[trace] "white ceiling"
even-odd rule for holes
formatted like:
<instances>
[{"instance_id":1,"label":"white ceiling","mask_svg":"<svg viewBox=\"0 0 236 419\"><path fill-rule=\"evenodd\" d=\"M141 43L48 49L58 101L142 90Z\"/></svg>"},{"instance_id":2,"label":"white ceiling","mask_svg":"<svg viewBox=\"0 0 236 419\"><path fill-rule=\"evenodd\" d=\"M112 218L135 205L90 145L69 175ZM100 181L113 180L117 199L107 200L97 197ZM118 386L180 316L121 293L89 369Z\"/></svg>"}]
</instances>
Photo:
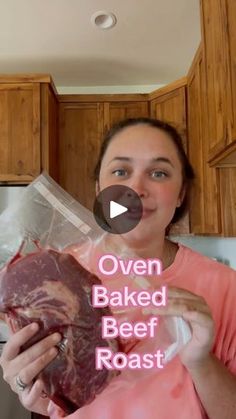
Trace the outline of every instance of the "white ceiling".
<instances>
[{"instance_id":1,"label":"white ceiling","mask_svg":"<svg viewBox=\"0 0 236 419\"><path fill-rule=\"evenodd\" d=\"M0 29L0 73L25 73L34 72L51 74L57 86L112 86L165 84L185 75L200 41L200 31L199 0L10 0L6 1L0 0L0 7L1 24ZM112 11L117 16L117 24L112 30L99 30L90 23L91 15L98 10Z\"/></svg>"}]
</instances>

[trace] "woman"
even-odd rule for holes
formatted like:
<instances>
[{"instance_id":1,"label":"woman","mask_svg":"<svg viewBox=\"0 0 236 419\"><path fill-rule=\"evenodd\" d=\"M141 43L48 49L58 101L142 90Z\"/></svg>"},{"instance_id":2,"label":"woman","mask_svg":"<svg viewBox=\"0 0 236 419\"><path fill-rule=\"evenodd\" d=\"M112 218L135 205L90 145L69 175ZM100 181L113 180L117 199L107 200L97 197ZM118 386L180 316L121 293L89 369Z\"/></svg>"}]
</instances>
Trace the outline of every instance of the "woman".
<instances>
[{"instance_id":1,"label":"woman","mask_svg":"<svg viewBox=\"0 0 236 419\"><path fill-rule=\"evenodd\" d=\"M183 246L176 244L165 238L170 224L178 220L184 212L188 197L189 187L193 178L193 171L184 153L178 133L170 126L160 121L145 119L125 120L111 130L105 138L95 172L97 193L109 186L119 184L127 186L136 191L142 201L144 210L142 219L136 228L122 236L128 246L141 258L158 258L162 260L164 270L162 276L168 286L168 306L155 311L156 314L179 315L189 322L193 337L180 353L159 373L142 380L129 390L119 391L117 395L106 396L106 389L91 404L66 417L71 419L114 418L127 419L173 419L198 419L208 417L212 419L232 419L236 417L236 273L231 269L207 258ZM56 418L63 417L63 413L46 398L42 398L43 385L38 378L33 384L34 377L57 355L55 346L61 338L55 333L19 355L20 348L37 330L37 325L33 323L12 336L3 351L1 362L5 379L14 391L18 392L23 405L30 410ZM111 240L119 242L120 238L115 235ZM20 385L23 391L19 392Z\"/></svg>"}]
</instances>

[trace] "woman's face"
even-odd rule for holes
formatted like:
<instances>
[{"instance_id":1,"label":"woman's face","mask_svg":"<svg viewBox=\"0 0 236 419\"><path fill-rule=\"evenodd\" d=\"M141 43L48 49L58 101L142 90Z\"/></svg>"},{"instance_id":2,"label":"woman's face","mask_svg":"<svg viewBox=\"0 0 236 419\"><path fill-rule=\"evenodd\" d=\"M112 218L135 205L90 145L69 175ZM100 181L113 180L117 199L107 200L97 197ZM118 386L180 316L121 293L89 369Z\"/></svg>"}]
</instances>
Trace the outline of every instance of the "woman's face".
<instances>
[{"instance_id":1,"label":"woman's face","mask_svg":"<svg viewBox=\"0 0 236 419\"><path fill-rule=\"evenodd\" d=\"M182 185L182 166L175 145L166 133L156 128L144 124L140 124L135 126L125 128L119 133L115 135L108 146L102 161L97 192L109 186L118 184L130 187L139 195L143 205L143 217L137 226L130 232L125 235L131 240L150 240L158 234L165 235L165 230L173 217L176 207L181 205L183 196Z\"/></svg>"}]
</instances>

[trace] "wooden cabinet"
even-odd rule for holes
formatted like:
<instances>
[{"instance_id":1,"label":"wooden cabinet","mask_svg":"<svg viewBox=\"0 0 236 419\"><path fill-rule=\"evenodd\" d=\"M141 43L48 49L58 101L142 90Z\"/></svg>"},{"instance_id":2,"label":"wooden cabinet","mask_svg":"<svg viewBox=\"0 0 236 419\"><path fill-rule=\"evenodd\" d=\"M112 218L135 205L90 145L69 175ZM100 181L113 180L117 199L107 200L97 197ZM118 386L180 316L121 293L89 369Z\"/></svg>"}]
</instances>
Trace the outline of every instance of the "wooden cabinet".
<instances>
[{"instance_id":1,"label":"wooden cabinet","mask_svg":"<svg viewBox=\"0 0 236 419\"><path fill-rule=\"evenodd\" d=\"M97 159L100 147L101 140L103 133L104 112L103 103L98 103L60 103L59 117L60 121L59 151L60 171L59 182L61 186L83 205L91 210L92 209L95 196L95 184L93 180L93 172Z\"/></svg>"},{"instance_id":2,"label":"wooden cabinet","mask_svg":"<svg viewBox=\"0 0 236 419\"><path fill-rule=\"evenodd\" d=\"M150 94L150 116L153 118L163 120L169 123L174 126L180 133L182 137L185 149L187 151L186 136L186 77L180 80L170 84Z\"/></svg>"},{"instance_id":3,"label":"wooden cabinet","mask_svg":"<svg viewBox=\"0 0 236 419\"><path fill-rule=\"evenodd\" d=\"M59 180L59 120L58 116L59 112L58 101L57 97L50 84L46 83L41 83L41 124L40 128L41 138L41 170L46 170L50 175L53 178L57 181Z\"/></svg>"},{"instance_id":4,"label":"wooden cabinet","mask_svg":"<svg viewBox=\"0 0 236 419\"><path fill-rule=\"evenodd\" d=\"M202 51L202 46L200 46L188 75L188 83L187 87L188 95L188 148L190 161L194 169L196 178L193 185L190 203L190 225L191 233L200 234L217 234L221 233L221 220L219 204L219 197L217 191L217 172L215 168L210 168L207 162L208 158L208 146L207 142L208 136L208 118L206 106L206 74Z\"/></svg>"},{"instance_id":5,"label":"wooden cabinet","mask_svg":"<svg viewBox=\"0 0 236 419\"><path fill-rule=\"evenodd\" d=\"M187 82L186 78L183 78L150 94L150 116L155 119L163 120L171 124L178 130L182 137L184 148L187 153L186 126L186 82ZM186 214L179 222L172 226L169 234L172 235L187 234L190 232L189 219L189 214Z\"/></svg>"},{"instance_id":6,"label":"wooden cabinet","mask_svg":"<svg viewBox=\"0 0 236 419\"><path fill-rule=\"evenodd\" d=\"M17 83L15 84L4 84L0 85L0 181L15 181L20 180L24 182L30 181L40 173L40 83Z\"/></svg>"},{"instance_id":7,"label":"wooden cabinet","mask_svg":"<svg viewBox=\"0 0 236 419\"><path fill-rule=\"evenodd\" d=\"M206 59L207 95L207 109L209 117L209 135L208 139L209 151L209 157L211 164L218 166L223 166L236 165L236 79L235 75L236 57L236 28L235 24L236 8L236 4L235 0L201 0L202 31L203 37L203 51Z\"/></svg>"},{"instance_id":8,"label":"wooden cabinet","mask_svg":"<svg viewBox=\"0 0 236 419\"><path fill-rule=\"evenodd\" d=\"M43 169L47 170L56 180L58 162L56 161L57 135L57 98L50 84L50 77L32 77L7 78L0 78L0 182L15 183L28 183L38 176Z\"/></svg>"},{"instance_id":9,"label":"wooden cabinet","mask_svg":"<svg viewBox=\"0 0 236 419\"><path fill-rule=\"evenodd\" d=\"M211 167L208 162L208 142L210 125L207 110L206 96L207 88L206 71L202 47L200 47L196 55L188 75L188 141L189 157L195 171L196 177L192 193L190 204L190 222L191 232L196 234L213 235L222 235L228 237L236 237L236 168L232 167L219 168Z\"/></svg>"},{"instance_id":10,"label":"wooden cabinet","mask_svg":"<svg viewBox=\"0 0 236 419\"><path fill-rule=\"evenodd\" d=\"M64 188L76 199L83 205L92 211L95 195L95 183L93 179L93 173L97 160L102 139L105 132L113 124L124 118L143 116L148 116L148 103L144 100L138 101L143 95L137 95L137 102L133 101L129 101L129 95L117 95L112 101L109 95L81 95L65 96L60 98L60 150L59 154L60 170L59 183ZM86 99L92 101L87 103Z\"/></svg>"},{"instance_id":11,"label":"wooden cabinet","mask_svg":"<svg viewBox=\"0 0 236 419\"><path fill-rule=\"evenodd\" d=\"M112 125L124 119L128 118L145 117L149 117L148 100L138 102L137 100L133 102L125 102L127 101L119 102L104 102L104 131L108 130Z\"/></svg>"},{"instance_id":12,"label":"wooden cabinet","mask_svg":"<svg viewBox=\"0 0 236 419\"><path fill-rule=\"evenodd\" d=\"M224 236L229 237L236 237L236 168L218 168L219 182L219 194L221 206L221 213L223 226L223 230Z\"/></svg>"}]
</instances>

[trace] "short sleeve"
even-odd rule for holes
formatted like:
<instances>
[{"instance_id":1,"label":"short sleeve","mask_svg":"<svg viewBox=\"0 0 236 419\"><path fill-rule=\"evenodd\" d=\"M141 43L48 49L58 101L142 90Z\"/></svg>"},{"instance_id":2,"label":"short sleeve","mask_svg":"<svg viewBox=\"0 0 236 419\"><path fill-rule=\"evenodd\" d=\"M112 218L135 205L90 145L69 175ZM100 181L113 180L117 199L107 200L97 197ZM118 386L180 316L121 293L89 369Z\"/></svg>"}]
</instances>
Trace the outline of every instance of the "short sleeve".
<instances>
[{"instance_id":1,"label":"short sleeve","mask_svg":"<svg viewBox=\"0 0 236 419\"><path fill-rule=\"evenodd\" d=\"M215 353L218 358L222 361L229 371L236 375L236 271L230 270L226 272L228 272L228 277L226 282L227 286L222 299L221 304L218 305L218 314L219 322L216 339L215 348ZM223 282L225 280L222 278Z\"/></svg>"}]
</instances>

